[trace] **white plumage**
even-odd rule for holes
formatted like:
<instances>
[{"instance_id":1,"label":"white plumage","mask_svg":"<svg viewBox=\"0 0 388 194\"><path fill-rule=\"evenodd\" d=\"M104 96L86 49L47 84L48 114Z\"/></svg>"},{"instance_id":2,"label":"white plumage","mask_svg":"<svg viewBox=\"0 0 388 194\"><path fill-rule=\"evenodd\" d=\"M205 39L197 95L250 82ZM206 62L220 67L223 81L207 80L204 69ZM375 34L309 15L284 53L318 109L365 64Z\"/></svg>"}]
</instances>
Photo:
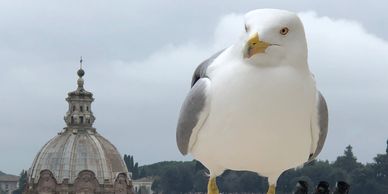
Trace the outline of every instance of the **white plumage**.
<instances>
[{"instance_id":1,"label":"white plumage","mask_svg":"<svg viewBox=\"0 0 388 194\"><path fill-rule=\"evenodd\" d=\"M315 87L311 76L305 72L299 72L288 66L282 66L264 69L242 63L238 63L231 52L237 52L232 49L227 50L213 62L214 66L220 63L223 67L213 72L210 69L209 76L211 80L209 105L210 107L209 114L206 121L198 132L197 137L192 136L193 145L191 149L192 155L210 169L214 175L220 175L225 169L242 170L248 170L257 172L264 176L277 178L284 170L300 165L307 161L310 154L311 140L310 120L315 101Z\"/></svg>"},{"instance_id":2,"label":"white plumage","mask_svg":"<svg viewBox=\"0 0 388 194\"><path fill-rule=\"evenodd\" d=\"M326 136L327 126L327 109L323 98L316 89L315 82L307 64L307 46L303 26L297 15L288 11L266 9L249 12L245 17L246 32L239 41L198 68L193 81L194 85L183 106L177 130L177 136L178 146L183 153L190 153L209 169L211 178L218 176L226 169L252 171L269 178L270 188L269 193L273 193L278 178L285 170L302 165L320 152ZM209 193L215 193L219 191L212 186L209 181Z\"/></svg>"}]
</instances>

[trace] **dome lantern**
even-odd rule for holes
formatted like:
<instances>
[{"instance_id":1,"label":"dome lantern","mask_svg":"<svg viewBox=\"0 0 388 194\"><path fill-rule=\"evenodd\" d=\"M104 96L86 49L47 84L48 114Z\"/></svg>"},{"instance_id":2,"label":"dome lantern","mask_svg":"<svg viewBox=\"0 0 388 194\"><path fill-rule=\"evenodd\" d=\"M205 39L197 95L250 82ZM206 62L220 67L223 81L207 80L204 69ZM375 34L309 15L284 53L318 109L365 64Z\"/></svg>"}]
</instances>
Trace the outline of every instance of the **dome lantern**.
<instances>
[{"instance_id":1,"label":"dome lantern","mask_svg":"<svg viewBox=\"0 0 388 194\"><path fill-rule=\"evenodd\" d=\"M96 130L92 127L95 120L91 107L92 102L94 101L93 94L89 92L84 89L84 81L82 77L85 75L85 71L82 68L82 63L83 61L81 57L80 64L80 69L76 72L79 77L77 83L78 86L76 90L68 93L66 100L69 104L69 107L64 119L67 125L66 129L75 130L87 130L94 131Z\"/></svg>"}]
</instances>

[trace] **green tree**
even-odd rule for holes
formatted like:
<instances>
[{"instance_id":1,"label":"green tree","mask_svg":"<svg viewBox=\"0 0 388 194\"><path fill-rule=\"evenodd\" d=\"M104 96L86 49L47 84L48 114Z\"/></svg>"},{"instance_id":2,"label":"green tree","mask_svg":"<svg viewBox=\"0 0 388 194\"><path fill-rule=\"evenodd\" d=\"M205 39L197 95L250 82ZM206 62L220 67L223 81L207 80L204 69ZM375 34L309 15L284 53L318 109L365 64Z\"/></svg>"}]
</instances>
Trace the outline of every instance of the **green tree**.
<instances>
[{"instance_id":1,"label":"green tree","mask_svg":"<svg viewBox=\"0 0 388 194\"><path fill-rule=\"evenodd\" d=\"M139 177L139 173L140 175L139 170L138 163L136 162L134 162L134 157L130 155L124 155L124 163L125 163L128 170L128 171L132 173L132 179L138 179Z\"/></svg>"},{"instance_id":2,"label":"green tree","mask_svg":"<svg viewBox=\"0 0 388 194\"><path fill-rule=\"evenodd\" d=\"M298 180L306 180L309 184L309 190L312 191L320 181L329 181L332 191L336 181L345 181L351 184L351 194L364 194L368 193L375 194L388 194L388 141L387 143L387 149L385 154L380 154L375 157L373 163L364 165L358 162L356 156L353 154L351 146L347 146L342 156L339 156L332 164L328 161L315 161L305 165L303 168L291 169L283 173L279 179L277 185L277 194L291 193ZM199 162L192 161L188 162L167 161L139 167L139 177L146 176L157 177L152 186L153 190L158 193L168 194L172 194L194 192L206 192L207 188L208 175L208 170ZM265 193L268 187L267 179L250 172L241 172L228 170L216 179L221 192L226 193ZM136 164L133 160L133 156L125 156L126 160L131 169L135 169Z\"/></svg>"},{"instance_id":3,"label":"green tree","mask_svg":"<svg viewBox=\"0 0 388 194\"><path fill-rule=\"evenodd\" d=\"M193 187L192 178L190 170L184 166L177 166L175 167L170 168L161 176L161 180L160 185L164 193L174 194L190 192L191 191Z\"/></svg>"},{"instance_id":4,"label":"green tree","mask_svg":"<svg viewBox=\"0 0 388 194\"><path fill-rule=\"evenodd\" d=\"M162 191L160 177L155 177L155 178L151 186L151 188L154 192L158 193L162 193Z\"/></svg>"},{"instance_id":5,"label":"green tree","mask_svg":"<svg viewBox=\"0 0 388 194\"><path fill-rule=\"evenodd\" d=\"M142 178L147 176L147 174L146 169L138 167L139 171L139 173L138 178Z\"/></svg>"},{"instance_id":6,"label":"green tree","mask_svg":"<svg viewBox=\"0 0 388 194\"><path fill-rule=\"evenodd\" d=\"M21 194L25 191L27 184L27 171L23 170L22 171L20 174L19 183L19 188L16 190L11 193L13 194Z\"/></svg>"},{"instance_id":7,"label":"green tree","mask_svg":"<svg viewBox=\"0 0 388 194\"><path fill-rule=\"evenodd\" d=\"M386 193L388 193L388 140L387 142L387 146L386 153L384 154L379 154L374 158L375 164L374 162L371 166L373 170L375 177L375 183L380 185L380 189Z\"/></svg>"},{"instance_id":8,"label":"green tree","mask_svg":"<svg viewBox=\"0 0 388 194\"><path fill-rule=\"evenodd\" d=\"M267 184L267 180L265 178L261 177L255 173L251 172L241 172L239 176L240 176L239 181L240 179L239 183L241 184L242 190L241 191L249 193L263 193L267 191L263 188L266 188Z\"/></svg>"},{"instance_id":9,"label":"green tree","mask_svg":"<svg viewBox=\"0 0 388 194\"><path fill-rule=\"evenodd\" d=\"M193 177L193 191L198 192L206 192L207 190L208 177L205 171L206 170L200 170L196 171Z\"/></svg>"},{"instance_id":10,"label":"green tree","mask_svg":"<svg viewBox=\"0 0 388 194\"><path fill-rule=\"evenodd\" d=\"M351 186L352 194L361 194L370 193L379 194L378 184L375 184L376 180L375 179L375 173L373 168L371 164L367 164L364 168L359 168L353 171L351 178L350 184Z\"/></svg>"},{"instance_id":11,"label":"green tree","mask_svg":"<svg viewBox=\"0 0 388 194\"><path fill-rule=\"evenodd\" d=\"M223 175L217 178L217 182L220 190L220 192L230 193L234 193L240 191L242 191L242 186L240 183L240 176L234 171L228 170L226 171L225 171Z\"/></svg>"},{"instance_id":12,"label":"green tree","mask_svg":"<svg viewBox=\"0 0 388 194\"><path fill-rule=\"evenodd\" d=\"M136 162L133 167L132 169L132 173L133 179L138 179L139 177L139 170L138 163Z\"/></svg>"},{"instance_id":13,"label":"green tree","mask_svg":"<svg viewBox=\"0 0 388 194\"><path fill-rule=\"evenodd\" d=\"M351 173L354 170L362 167L362 164L358 162L357 163L357 158L354 156L351 145L348 145L345 150L344 153L344 155L342 156L337 157L336 161L333 163L333 167L339 168L343 170L347 173Z\"/></svg>"}]
</instances>

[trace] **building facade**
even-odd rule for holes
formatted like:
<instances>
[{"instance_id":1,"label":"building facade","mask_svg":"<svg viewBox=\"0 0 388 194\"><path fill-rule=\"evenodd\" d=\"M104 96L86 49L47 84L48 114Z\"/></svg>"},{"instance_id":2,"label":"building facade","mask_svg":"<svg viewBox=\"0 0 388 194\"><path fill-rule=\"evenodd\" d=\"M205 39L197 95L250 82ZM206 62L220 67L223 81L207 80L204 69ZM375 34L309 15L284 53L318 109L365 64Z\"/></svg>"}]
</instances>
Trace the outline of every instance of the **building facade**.
<instances>
[{"instance_id":1,"label":"building facade","mask_svg":"<svg viewBox=\"0 0 388 194\"><path fill-rule=\"evenodd\" d=\"M95 118L92 111L93 94L85 90L83 77L85 73L82 67L82 60L81 67L77 73L79 77L77 83L78 86L76 90L68 93L67 101L69 106L64 118L67 126L53 138L44 145L35 158L31 167L28 172L28 187L26 193L31 194L134 194L131 178L122 158L114 145L97 132L93 125Z\"/></svg>"},{"instance_id":2,"label":"building facade","mask_svg":"<svg viewBox=\"0 0 388 194\"><path fill-rule=\"evenodd\" d=\"M139 179L133 180L133 185L135 193L136 194L153 194L152 187L152 186L154 179L153 177L144 177Z\"/></svg>"},{"instance_id":3,"label":"building facade","mask_svg":"<svg viewBox=\"0 0 388 194\"><path fill-rule=\"evenodd\" d=\"M4 175L0 175L0 190L6 193L6 194L10 194L19 187L18 186L19 177L17 176L5 174Z\"/></svg>"}]
</instances>

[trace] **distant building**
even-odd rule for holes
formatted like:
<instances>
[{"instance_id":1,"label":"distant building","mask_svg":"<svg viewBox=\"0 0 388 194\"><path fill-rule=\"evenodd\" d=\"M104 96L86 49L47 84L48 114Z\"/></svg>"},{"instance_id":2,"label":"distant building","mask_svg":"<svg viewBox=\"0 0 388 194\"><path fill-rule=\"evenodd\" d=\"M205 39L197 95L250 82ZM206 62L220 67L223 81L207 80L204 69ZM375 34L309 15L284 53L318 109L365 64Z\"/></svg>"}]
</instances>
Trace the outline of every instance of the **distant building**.
<instances>
[{"instance_id":1,"label":"distant building","mask_svg":"<svg viewBox=\"0 0 388 194\"><path fill-rule=\"evenodd\" d=\"M133 194L133 188L131 178L126 166L121 156L114 145L97 132L93 125L95 118L92 111L93 94L85 90L83 77L85 73L82 67L82 59L81 66L77 73L79 77L77 83L78 86L76 90L68 93L66 100L68 103L68 110L64 118L67 126L53 138L47 142L37 154L28 173L28 179L27 194Z\"/></svg>"},{"instance_id":2,"label":"distant building","mask_svg":"<svg viewBox=\"0 0 388 194\"><path fill-rule=\"evenodd\" d=\"M18 184L19 178L18 176L10 175L0 175L0 189L8 194L10 194L15 190L18 188Z\"/></svg>"},{"instance_id":3,"label":"distant building","mask_svg":"<svg viewBox=\"0 0 388 194\"><path fill-rule=\"evenodd\" d=\"M153 192L151 188L152 186L153 181L154 181L153 177L143 177L145 178L137 179L132 181L135 193L136 194L152 194Z\"/></svg>"}]
</instances>

